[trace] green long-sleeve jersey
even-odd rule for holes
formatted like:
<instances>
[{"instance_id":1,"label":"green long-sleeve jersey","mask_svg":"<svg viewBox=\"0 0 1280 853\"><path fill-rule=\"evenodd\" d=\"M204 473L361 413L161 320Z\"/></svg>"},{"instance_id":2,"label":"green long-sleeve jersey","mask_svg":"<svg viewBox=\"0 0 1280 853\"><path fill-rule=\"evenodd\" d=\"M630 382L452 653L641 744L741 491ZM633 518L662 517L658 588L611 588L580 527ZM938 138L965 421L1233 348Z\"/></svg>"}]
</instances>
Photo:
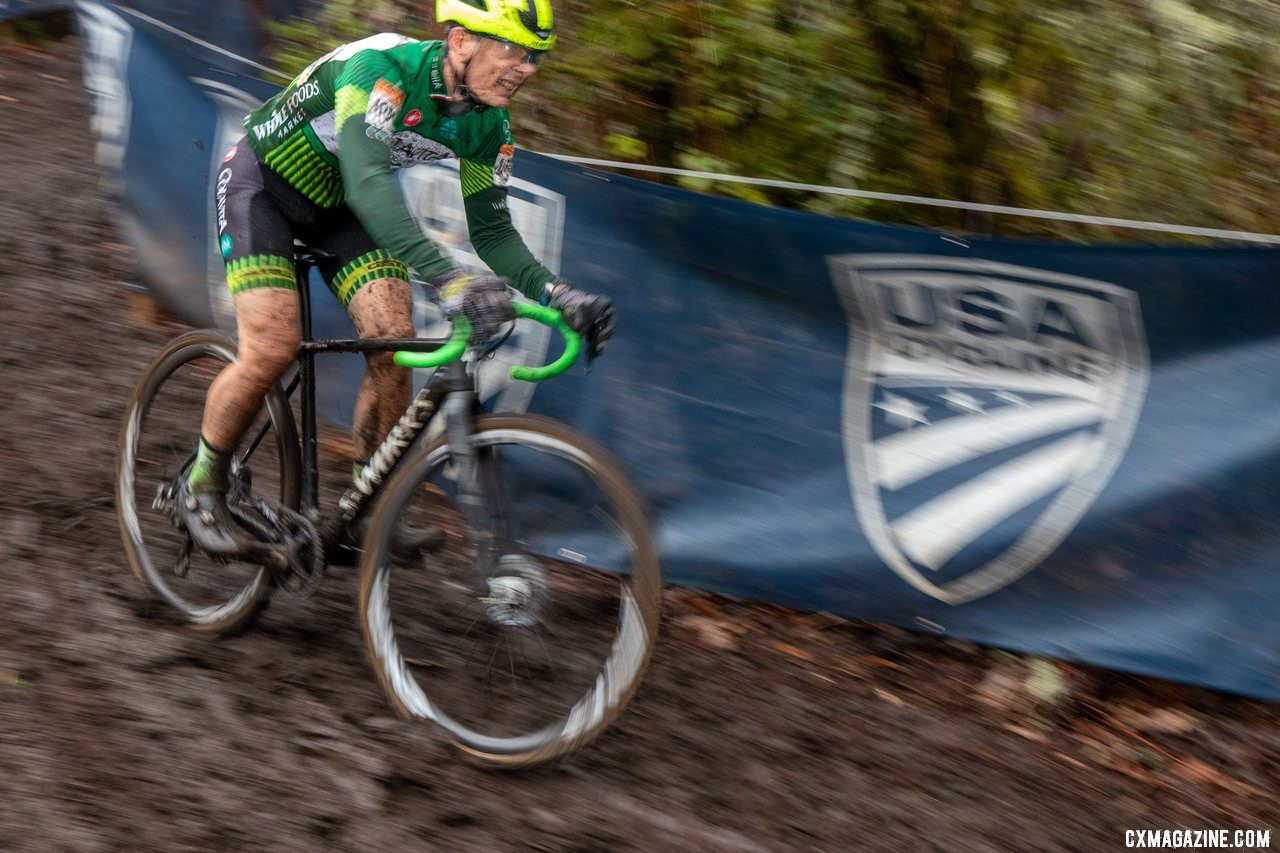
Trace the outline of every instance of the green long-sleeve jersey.
<instances>
[{"instance_id":1,"label":"green long-sleeve jersey","mask_svg":"<svg viewBox=\"0 0 1280 853\"><path fill-rule=\"evenodd\" d=\"M555 276L534 258L511 223L506 191L512 172L514 147L507 110L480 106L460 115L449 116L441 41L418 41L388 32L342 46L311 64L281 92L245 118L248 142L261 159L315 204L327 208L349 205L373 239L427 279L452 269L452 263L413 221L392 172L397 168L456 156L471 243L485 263L527 295L535 298Z\"/></svg>"}]
</instances>

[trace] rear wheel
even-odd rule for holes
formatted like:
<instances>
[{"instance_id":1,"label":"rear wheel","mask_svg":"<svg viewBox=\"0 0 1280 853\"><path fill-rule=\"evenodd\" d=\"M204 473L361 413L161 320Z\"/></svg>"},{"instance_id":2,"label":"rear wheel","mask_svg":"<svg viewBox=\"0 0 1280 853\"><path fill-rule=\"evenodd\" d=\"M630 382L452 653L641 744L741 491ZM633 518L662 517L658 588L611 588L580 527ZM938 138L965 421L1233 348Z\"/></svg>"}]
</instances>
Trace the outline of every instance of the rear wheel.
<instances>
[{"instance_id":1,"label":"rear wheel","mask_svg":"<svg viewBox=\"0 0 1280 853\"><path fill-rule=\"evenodd\" d=\"M142 375L128 404L117 450L117 512L126 553L132 571L155 595L173 608L185 621L202 630L227 634L246 626L266 603L272 587L268 569L248 563L213 559L194 547L189 533L173 525L175 489L194 457L206 394L213 379L235 356L235 343L225 335L211 331L193 331L178 337L161 352ZM297 507L300 484L300 465L296 428L287 399L279 387L274 387L232 466L231 502L245 501L250 489L277 498L287 507Z\"/></svg>"},{"instance_id":2,"label":"rear wheel","mask_svg":"<svg viewBox=\"0 0 1280 853\"><path fill-rule=\"evenodd\" d=\"M660 569L642 500L607 453L558 422L526 415L485 415L475 420L473 438L479 499L470 501L458 478L466 467L453 458L445 436L434 439L401 465L374 508L362 557L360 612L367 651L389 700L405 716L429 719L443 727L461 748L488 763L515 768L541 763L580 747L601 733L628 703L646 668L657 632L660 602ZM445 546L427 555L405 555L387 544L405 527L438 527L445 535Z\"/></svg>"}]
</instances>

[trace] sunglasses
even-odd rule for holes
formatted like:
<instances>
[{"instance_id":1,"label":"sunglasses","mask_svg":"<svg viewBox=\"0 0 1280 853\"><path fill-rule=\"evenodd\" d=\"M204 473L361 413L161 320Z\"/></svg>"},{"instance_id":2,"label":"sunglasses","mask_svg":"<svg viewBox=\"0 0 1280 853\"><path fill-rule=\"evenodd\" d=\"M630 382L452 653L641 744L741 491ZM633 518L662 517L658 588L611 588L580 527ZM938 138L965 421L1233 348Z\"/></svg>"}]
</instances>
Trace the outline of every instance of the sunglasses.
<instances>
[{"instance_id":1,"label":"sunglasses","mask_svg":"<svg viewBox=\"0 0 1280 853\"><path fill-rule=\"evenodd\" d=\"M487 41L492 42L498 46L498 51L505 60L517 64L531 64L539 68L547 56L547 51L531 50L521 45L492 36L482 36Z\"/></svg>"}]
</instances>

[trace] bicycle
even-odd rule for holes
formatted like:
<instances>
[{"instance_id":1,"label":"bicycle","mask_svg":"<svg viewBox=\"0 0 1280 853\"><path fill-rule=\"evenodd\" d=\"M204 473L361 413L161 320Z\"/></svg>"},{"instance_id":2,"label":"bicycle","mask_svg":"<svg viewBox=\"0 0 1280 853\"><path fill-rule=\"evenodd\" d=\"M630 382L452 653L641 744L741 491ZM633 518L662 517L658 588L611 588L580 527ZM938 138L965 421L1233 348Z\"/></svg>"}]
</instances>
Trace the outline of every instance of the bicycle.
<instances>
[{"instance_id":1,"label":"bicycle","mask_svg":"<svg viewBox=\"0 0 1280 853\"><path fill-rule=\"evenodd\" d=\"M226 635L247 627L277 591L303 597L316 591L330 563L358 562L358 609L365 651L390 704L404 717L436 722L463 751L492 766L525 767L565 755L595 739L627 705L647 667L659 623L660 569L643 501L609 453L564 424L539 415L483 413L473 368L506 338L472 349L465 320L456 321L450 339L317 340L312 337L308 274L325 253L299 248L296 266L302 333L295 376L274 386L233 465L229 503L235 516L262 542L245 560L216 560L199 551L173 511L177 485L192 462L207 383L235 356L235 343L220 331L192 331L173 339L142 373L128 404L117 453L117 510L126 553L133 573L184 621L202 630ZM320 509L315 359L321 353L391 351L402 366L437 368L326 521ZM576 360L582 343L551 308L516 302L517 314L555 327L564 338L565 352L549 366L510 368L513 378L538 382L564 371ZM439 530L436 546L401 548L396 531L414 527ZM296 393L301 432L291 404Z\"/></svg>"}]
</instances>

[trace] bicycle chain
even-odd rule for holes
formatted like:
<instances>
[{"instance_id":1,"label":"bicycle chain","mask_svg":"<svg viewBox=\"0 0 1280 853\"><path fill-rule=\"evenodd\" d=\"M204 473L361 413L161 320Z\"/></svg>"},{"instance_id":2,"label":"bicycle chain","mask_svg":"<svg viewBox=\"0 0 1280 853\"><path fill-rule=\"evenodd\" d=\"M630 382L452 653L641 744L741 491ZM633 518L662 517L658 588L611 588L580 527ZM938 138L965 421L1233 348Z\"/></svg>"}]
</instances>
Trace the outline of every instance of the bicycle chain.
<instances>
[{"instance_id":1,"label":"bicycle chain","mask_svg":"<svg viewBox=\"0 0 1280 853\"><path fill-rule=\"evenodd\" d=\"M227 502L236 518L261 541L270 544L278 544L286 554L288 565L284 570L272 569L272 594L280 593L290 598L303 599L313 594L323 579L327 565L318 526L307 517L283 505L260 497L242 481L235 484ZM221 574L192 569L191 558L194 548L194 542L174 511L176 488L170 483L167 488L162 487L153 502L153 508L166 513L172 526L183 533L183 542L171 568L172 573L220 595L235 595L244 585ZM249 504L267 524L263 525L235 505L241 502ZM232 560L212 555L203 555L218 565L227 565Z\"/></svg>"},{"instance_id":2,"label":"bicycle chain","mask_svg":"<svg viewBox=\"0 0 1280 853\"><path fill-rule=\"evenodd\" d=\"M289 598L304 599L313 594L322 582L327 566L322 540L316 523L304 515L290 508L250 492L246 497L251 506L272 528L272 537L285 540L279 544L283 547L288 560L288 567L282 571L274 570L272 580L273 594L279 593Z\"/></svg>"}]
</instances>

